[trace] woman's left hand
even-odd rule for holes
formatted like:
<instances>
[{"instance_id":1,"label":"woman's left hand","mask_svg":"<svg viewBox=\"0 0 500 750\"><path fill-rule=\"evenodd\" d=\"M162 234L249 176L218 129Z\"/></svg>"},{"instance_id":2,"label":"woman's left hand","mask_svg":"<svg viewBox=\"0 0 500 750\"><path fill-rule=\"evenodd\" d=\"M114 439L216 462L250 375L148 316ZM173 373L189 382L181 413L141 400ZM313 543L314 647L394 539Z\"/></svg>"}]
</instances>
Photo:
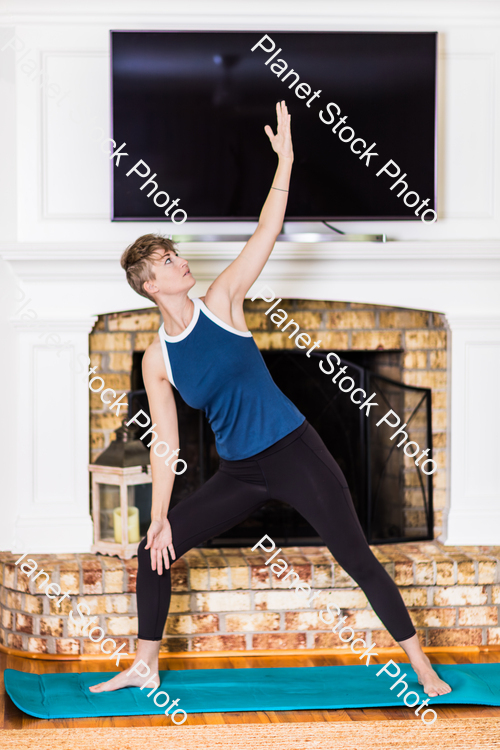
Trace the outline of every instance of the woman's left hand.
<instances>
[{"instance_id":1,"label":"woman's left hand","mask_svg":"<svg viewBox=\"0 0 500 750\"><path fill-rule=\"evenodd\" d=\"M270 140L273 149L281 159L282 158L293 160L293 152L290 126L291 116L288 112L285 101L276 104L277 116L277 133L275 136L272 129L269 125L264 126L265 131Z\"/></svg>"},{"instance_id":2,"label":"woman's left hand","mask_svg":"<svg viewBox=\"0 0 500 750\"><path fill-rule=\"evenodd\" d=\"M167 518L152 520L147 533L147 542L145 549L150 549L151 561L152 570L157 570L158 574L162 576L163 566L167 571L170 566L169 552L172 562L176 559L175 552L172 541L172 533L170 524Z\"/></svg>"}]
</instances>

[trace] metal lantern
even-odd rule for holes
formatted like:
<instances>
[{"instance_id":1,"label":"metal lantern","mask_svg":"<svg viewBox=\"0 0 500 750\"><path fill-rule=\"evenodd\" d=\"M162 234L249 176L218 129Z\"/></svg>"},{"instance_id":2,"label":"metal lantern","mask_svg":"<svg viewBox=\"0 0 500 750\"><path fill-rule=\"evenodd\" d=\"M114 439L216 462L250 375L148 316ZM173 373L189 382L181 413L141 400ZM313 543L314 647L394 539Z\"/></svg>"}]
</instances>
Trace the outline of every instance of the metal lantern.
<instances>
[{"instance_id":1,"label":"metal lantern","mask_svg":"<svg viewBox=\"0 0 500 750\"><path fill-rule=\"evenodd\" d=\"M116 438L89 468L92 482L92 507L94 531L94 543L90 551L110 555L116 555L124 559L129 559L137 553L138 544L141 538L141 522L148 524L150 518L152 481L149 452L140 440L135 439L135 428L127 427L125 418L121 427L116 430Z\"/></svg>"}]
</instances>

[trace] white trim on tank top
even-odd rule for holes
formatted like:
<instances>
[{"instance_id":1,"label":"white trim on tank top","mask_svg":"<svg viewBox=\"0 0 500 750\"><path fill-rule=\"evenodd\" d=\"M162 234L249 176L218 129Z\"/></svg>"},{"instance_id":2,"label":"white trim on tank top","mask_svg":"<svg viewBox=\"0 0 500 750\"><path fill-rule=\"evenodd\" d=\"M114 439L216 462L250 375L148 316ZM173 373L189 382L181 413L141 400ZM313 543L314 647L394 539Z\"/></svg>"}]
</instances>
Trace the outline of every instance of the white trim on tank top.
<instances>
[{"instance_id":1,"label":"white trim on tank top","mask_svg":"<svg viewBox=\"0 0 500 750\"><path fill-rule=\"evenodd\" d=\"M166 334L163 322L160 328L166 341L173 343L180 341L187 337L193 329L197 322L199 316L200 308L200 302L199 298L193 298L194 310L192 318L190 322L186 328L179 334L175 336L171 336Z\"/></svg>"},{"instance_id":2,"label":"white trim on tank top","mask_svg":"<svg viewBox=\"0 0 500 750\"><path fill-rule=\"evenodd\" d=\"M252 337L251 331L240 331L230 326L218 318L215 314L211 312L200 298L193 298L194 308L193 316L190 322L184 331L180 334L176 336L169 336L165 331L163 322L158 331L162 347L162 352L166 368L168 378L171 384L177 389L174 380L166 343L167 342L175 343L182 340L188 336L198 321L200 310L211 320L220 327L234 334L245 337Z\"/></svg>"},{"instance_id":3,"label":"white trim on tank top","mask_svg":"<svg viewBox=\"0 0 500 750\"><path fill-rule=\"evenodd\" d=\"M167 373L167 376L171 384L177 389L174 381L170 362L168 352L166 341L165 339L166 335L163 323L162 324L158 331L160 340L161 342L162 352Z\"/></svg>"},{"instance_id":4,"label":"white trim on tank top","mask_svg":"<svg viewBox=\"0 0 500 750\"><path fill-rule=\"evenodd\" d=\"M252 333L249 331L241 331L234 328L227 324L219 318L211 311L208 308L205 304L201 299L197 298L199 304L201 309L207 317L220 327L236 335L247 337L252 337Z\"/></svg>"}]
</instances>

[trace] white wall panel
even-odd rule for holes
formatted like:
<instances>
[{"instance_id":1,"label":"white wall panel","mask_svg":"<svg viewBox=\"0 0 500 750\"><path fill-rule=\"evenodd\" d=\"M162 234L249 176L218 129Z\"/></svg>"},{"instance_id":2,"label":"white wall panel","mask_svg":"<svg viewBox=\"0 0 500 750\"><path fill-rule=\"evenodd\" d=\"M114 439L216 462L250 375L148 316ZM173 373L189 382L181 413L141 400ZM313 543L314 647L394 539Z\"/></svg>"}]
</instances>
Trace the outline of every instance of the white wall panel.
<instances>
[{"instance_id":1,"label":"white wall panel","mask_svg":"<svg viewBox=\"0 0 500 750\"><path fill-rule=\"evenodd\" d=\"M42 100L43 114L42 137L43 219L110 219L110 156L98 145L101 138L110 134L109 113L109 57L107 53L81 53L61 52L57 53L46 53L43 58L44 70L49 80L57 82L62 94L54 96L56 90L44 90Z\"/></svg>"},{"instance_id":2,"label":"white wall panel","mask_svg":"<svg viewBox=\"0 0 500 750\"><path fill-rule=\"evenodd\" d=\"M498 313L490 315L468 315L452 314L448 316L451 332L450 494L451 502L447 514L445 542L452 545L498 544L500 537L500 437L498 429L500 416L500 317Z\"/></svg>"},{"instance_id":3,"label":"white wall panel","mask_svg":"<svg viewBox=\"0 0 500 750\"><path fill-rule=\"evenodd\" d=\"M76 360L75 353L87 350L89 333L95 320L92 316L79 320L47 320L30 304L37 315L33 320L23 320L22 315L12 320L12 327L17 335L17 346L9 363L17 375L18 387L15 397L16 428L14 435L16 446L14 460L3 468L8 478L14 475L17 485L14 520L7 549L37 552L53 552L87 551L92 541L92 527L89 510L88 445L88 387L82 362ZM65 346L60 348L51 336L58 336Z\"/></svg>"},{"instance_id":4,"label":"white wall panel","mask_svg":"<svg viewBox=\"0 0 500 750\"><path fill-rule=\"evenodd\" d=\"M445 76L446 86L445 96L446 104L447 127L440 145L445 151L444 213L447 218L491 218L493 214L495 134L494 105L495 98L494 83L494 52L487 54L458 54L448 55L443 62L446 66Z\"/></svg>"},{"instance_id":5,"label":"white wall panel","mask_svg":"<svg viewBox=\"0 0 500 750\"><path fill-rule=\"evenodd\" d=\"M62 349L56 352L52 345L35 344L32 349L32 377L36 387L32 392L32 425L23 425L33 442L33 501L37 504L60 502L71 502L70 498L75 498L75 464L74 447L78 440L75 430L75 395L70 367L73 356L69 349Z\"/></svg>"},{"instance_id":6,"label":"white wall panel","mask_svg":"<svg viewBox=\"0 0 500 750\"><path fill-rule=\"evenodd\" d=\"M471 506L475 505L481 507L483 500L495 499L500 503L500 342L496 341L469 342L465 346L465 354L464 455L464 494Z\"/></svg>"}]
</instances>

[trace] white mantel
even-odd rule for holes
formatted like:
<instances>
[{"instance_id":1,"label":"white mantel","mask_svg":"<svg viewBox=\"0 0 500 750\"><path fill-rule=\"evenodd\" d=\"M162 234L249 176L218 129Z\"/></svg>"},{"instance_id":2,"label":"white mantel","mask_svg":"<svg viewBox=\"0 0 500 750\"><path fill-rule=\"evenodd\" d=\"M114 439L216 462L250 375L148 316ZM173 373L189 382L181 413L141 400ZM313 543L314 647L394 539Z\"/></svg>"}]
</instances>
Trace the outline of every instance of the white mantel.
<instances>
[{"instance_id":1,"label":"white mantel","mask_svg":"<svg viewBox=\"0 0 500 750\"><path fill-rule=\"evenodd\" d=\"M0 435L1 503L0 549L22 552L88 552L92 541L88 478L88 389L82 366L88 351L88 337L98 314L147 307L148 301L129 290L118 261L123 248L141 234L154 231L170 234L172 225L160 222L112 223L109 218L110 164L97 139L109 135L109 29L280 29L437 30L439 35L438 223L429 226L418 222L344 222L339 227L352 232L386 233L392 241L385 243L278 244L261 278L280 296L340 300L432 310L445 314L449 327L449 501L444 538L448 544L500 544L500 375L500 131L496 121L500 103L500 6L490 2L399 0L313 0L307 3L297 0L186 2L109 0L46 0L4 0L0 14L0 50L15 34L37 66L68 95L60 106L27 76L10 48L0 51L0 164L0 318L3 364L0 369L3 427ZM182 248L199 283L192 293L202 294L216 274L239 252L240 243L190 243ZM244 233L255 225L185 223L182 232ZM36 325L13 317L20 287L36 314ZM69 344L61 351L46 341L51 331Z\"/></svg>"}]
</instances>

